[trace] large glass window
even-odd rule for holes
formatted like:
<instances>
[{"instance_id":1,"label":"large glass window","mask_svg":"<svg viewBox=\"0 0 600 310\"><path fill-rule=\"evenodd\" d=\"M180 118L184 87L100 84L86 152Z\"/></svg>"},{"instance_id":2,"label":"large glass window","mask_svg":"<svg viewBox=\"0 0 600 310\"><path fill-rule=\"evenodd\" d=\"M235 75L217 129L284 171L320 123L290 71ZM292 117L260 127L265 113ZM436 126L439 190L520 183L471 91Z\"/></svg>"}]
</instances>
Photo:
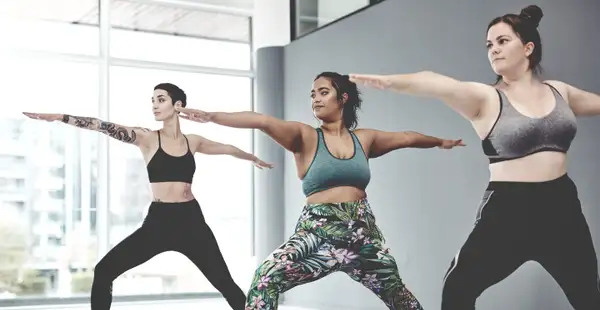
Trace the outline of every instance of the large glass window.
<instances>
[{"instance_id":1,"label":"large glass window","mask_svg":"<svg viewBox=\"0 0 600 310\"><path fill-rule=\"evenodd\" d=\"M192 189L201 206L204 214L216 237L233 276L240 285L247 282L254 266L251 257L251 238L252 174L253 166L249 162L238 160L228 156L202 155L196 154L197 168ZM236 111L252 109L251 82L250 78L121 67L110 67L110 121L122 124L159 129L162 125L153 120L151 98L154 86L162 82L171 82L182 88L188 96L188 106L211 111ZM151 196L145 164L140 151L135 147L111 139L109 176L110 190L110 247L114 246L141 225L151 200ZM157 256L146 263L131 270L115 281L113 291L115 295L128 294L148 294L216 291L213 287L189 260L179 253L169 252ZM233 145L251 153L252 139L251 131L222 127L212 124L200 124L182 120L181 129L187 134L197 134L216 141Z\"/></svg>"},{"instance_id":2,"label":"large glass window","mask_svg":"<svg viewBox=\"0 0 600 310\"><path fill-rule=\"evenodd\" d=\"M222 13L201 11L188 8L122 0L111 0L111 23L112 29L110 37L111 54L113 57L148 61L231 69L249 70L251 66L250 29L250 18L246 16L231 15Z\"/></svg>"},{"instance_id":3,"label":"large glass window","mask_svg":"<svg viewBox=\"0 0 600 310\"><path fill-rule=\"evenodd\" d=\"M5 44L0 45L1 49L12 48L18 48L31 50L90 55L98 55L99 45L99 27L98 0L2 0L0 4L0 36Z\"/></svg>"},{"instance_id":4,"label":"large glass window","mask_svg":"<svg viewBox=\"0 0 600 310\"><path fill-rule=\"evenodd\" d=\"M21 113L25 111L45 113L66 113L76 115L96 116L98 109L98 65L81 63L9 59L0 59L0 81L3 86L3 111L0 117L0 177L0 290L1 298L14 298L24 296L47 297L65 297L81 294L88 294L91 284L91 270L98 259L95 225L95 203L93 182L97 173L97 134L60 123L26 119Z\"/></svg>"},{"instance_id":5,"label":"large glass window","mask_svg":"<svg viewBox=\"0 0 600 310\"><path fill-rule=\"evenodd\" d=\"M3 112L0 116L0 243L0 301L24 297L58 297L89 296L95 265L104 254L141 224L152 197L144 162L138 149L103 136L97 132L84 130L61 123L27 119L21 112L60 113L101 118L128 125L136 125L158 129L161 124L153 121L150 99L154 85L167 81L179 85L188 93L190 106L210 110L235 111L252 109L250 16L251 0L236 2L241 5L229 11L220 0L175 1L83 0L0 0L0 34L5 44L0 44L0 82L3 87ZM229 157L196 155L197 169L193 191L202 206L206 219L213 230L236 282L246 287L254 265L251 255L252 164ZM215 291L196 267L179 253L164 253L115 280L113 291L117 295ZM252 151L251 131L184 122L181 127L185 133L195 133L217 141L234 145L248 152ZM100 11L108 13L110 25L100 25ZM107 166L104 156L104 138L110 150ZM100 29L108 29L108 40L100 40ZM108 214L108 227L96 219ZM108 191L110 196L97 196Z\"/></svg>"},{"instance_id":6,"label":"large glass window","mask_svg":"<svg viewBox=\"0 0 600 310\"><path fill-rule=\"evenodd\" d=\"M294 0L292 6L292 33L293 39L298 38L336 21L344 17L359 11L371 5L384 1L385 0L346 0L342 1L330 0Z\"/></svg>"}]
</instances>

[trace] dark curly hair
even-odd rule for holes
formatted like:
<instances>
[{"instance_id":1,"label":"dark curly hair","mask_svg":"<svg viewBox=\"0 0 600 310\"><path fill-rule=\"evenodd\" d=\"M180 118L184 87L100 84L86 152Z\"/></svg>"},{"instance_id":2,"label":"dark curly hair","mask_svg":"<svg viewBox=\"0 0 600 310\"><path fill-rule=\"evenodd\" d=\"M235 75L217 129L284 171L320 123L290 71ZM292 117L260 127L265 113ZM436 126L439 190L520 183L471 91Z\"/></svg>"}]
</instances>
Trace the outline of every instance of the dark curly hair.
<instances>
[{"instance_id":1,"label":"dark curly hair","mask_svg":"<svg viewBox=\"0 0 600 310\"><path fill-rule=\"evenodd\" d=\"M349 98L343 106L343 118L344 126L350 130L355 129L358 124L358 118L357 111L360 109L362 102L361 94L356 84L350 81L348 75L342 75L336 72L322 72L316 76L315 80L321 77L328 78L336 91L338 100L343 100L343 95L345 92Z\"/></svg>"}]
</instances>

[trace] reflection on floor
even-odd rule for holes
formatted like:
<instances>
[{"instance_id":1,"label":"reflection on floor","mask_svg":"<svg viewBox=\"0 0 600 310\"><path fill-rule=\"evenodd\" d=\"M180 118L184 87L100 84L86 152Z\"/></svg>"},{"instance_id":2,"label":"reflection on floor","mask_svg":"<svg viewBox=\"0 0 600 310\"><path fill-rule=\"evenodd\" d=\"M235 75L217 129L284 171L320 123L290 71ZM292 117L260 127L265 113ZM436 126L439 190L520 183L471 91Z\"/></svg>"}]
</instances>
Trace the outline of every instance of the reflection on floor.
<instances>
[{"instance_id":1,"label":"reflection on floor","mask_svg":"<svg viewBox=\"0 0 600 310\"><path fill-rule=\"evenodd\" d=\"M197 310L201 309L206 310L232 310L223 299L210 299L177 301L158 301L146 302L124 303L114 303L110 310L163 310L167 308L170 310ZM2 307L3 310L75 310L88 310L90 309L89 305L58 305L56 306L35 306L13 307ZM289 306L282 305L278 308L281 310L319 310Z\"/></svg>"}]
</instances>

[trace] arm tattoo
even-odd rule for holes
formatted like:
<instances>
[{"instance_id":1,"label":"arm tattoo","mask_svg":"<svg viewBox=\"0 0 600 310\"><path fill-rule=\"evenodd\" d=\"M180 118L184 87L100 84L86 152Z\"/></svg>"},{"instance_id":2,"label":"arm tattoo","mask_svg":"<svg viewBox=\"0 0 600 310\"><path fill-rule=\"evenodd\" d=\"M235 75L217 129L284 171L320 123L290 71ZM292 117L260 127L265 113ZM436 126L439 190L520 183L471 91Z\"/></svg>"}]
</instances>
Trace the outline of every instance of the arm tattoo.
<instances>
[{"instance_id":1,"label":"arm tattoo","mask_svg":"<svg viewBox=\"0 0 600 310\"><path fill-rule=\"evenodd\" d=\"M117 140L127 143L134 143L136 140L136 134L134 130L129 131L128 129L110 122L101 121L99 125L99 131Z\"/></svg>"},{"instance_id":2,"label":"arm tattoo","mask_svg":"<svg viewBox=\"0 0 600 310\"><path fill-rule=\"evenodd\" d=\"M81 128L98 131L120 141L127 143L135 143L137 138L135 130L145 131L143 132L149 131L148 129L136 127L133 129L109 122L100 120L92 117L84 117L68 115L63 115L62 122Z\"/></svg>"},{"instance_id":3,"label":"arm tattoo","mask_svg":"<svg viewBox=\"0 0 600 310\"><path fill-rule=\"evenodd\" d=\"M95 129L94 125L95 118L87 117L83 117L68 115L64 115L62 119L62 122L73 125L80 128L91 129Z\"/></svg>"}]
</instances>

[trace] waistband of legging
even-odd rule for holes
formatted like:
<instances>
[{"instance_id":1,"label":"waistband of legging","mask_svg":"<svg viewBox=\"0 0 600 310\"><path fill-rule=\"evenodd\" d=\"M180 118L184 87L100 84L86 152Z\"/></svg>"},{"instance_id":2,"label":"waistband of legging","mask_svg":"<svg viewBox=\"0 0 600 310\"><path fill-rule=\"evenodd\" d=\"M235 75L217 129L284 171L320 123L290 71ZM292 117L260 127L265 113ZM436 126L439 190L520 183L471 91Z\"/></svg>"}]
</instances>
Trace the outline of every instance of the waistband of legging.
<instances>
[{"instance_id":1,"label":"waistband of legging","mask_svg":"<svg viewBox=\"0 0 600 310\"><path fill-rule=\"evenodd\" d=\"M546 181L536 182L507 181L492 181L488 183L487 190L491 190L495 191L500 190L523 191L557 191L564 190L570 188L574 188L574 184L570 177L565 173L565 174L555 179L550 180Z\"/></svg>"},{"instance_id":2,"label":"waistband of legging","mask_svg":"<svg viewBox=\"0 0 600 310\"><path fill-rule=\"evenodd\" d=\"M316 207L329 206L336 207L334 206L343 207L357 207L362 205L363 206L370 207L369 203L366 197L356 200L343 202L327 203L308 203L304 205L305 210L306 209L310 209Z\"/></svg>"},{"instance_id":3,"label":"waistband of legging","mask_svg":"<svg viewBox=\"0 0 600 310\"><path fill-rule=\"evenodd\" d=\"M151 202L150 207L157 208L180 208L195 207L199 207L199 202L195 199L193 199L188 201L182 202L171 202L153 201Z\"/></svg>"}]
</instances>

